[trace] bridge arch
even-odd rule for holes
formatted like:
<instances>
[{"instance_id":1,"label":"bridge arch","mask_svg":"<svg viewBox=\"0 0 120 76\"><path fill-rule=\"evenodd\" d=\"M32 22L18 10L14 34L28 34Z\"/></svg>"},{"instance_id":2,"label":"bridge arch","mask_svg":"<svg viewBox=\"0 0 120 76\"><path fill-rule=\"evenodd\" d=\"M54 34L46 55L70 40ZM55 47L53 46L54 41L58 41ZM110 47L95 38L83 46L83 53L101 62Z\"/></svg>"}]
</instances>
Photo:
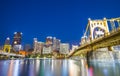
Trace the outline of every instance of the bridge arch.
<instances>
[{"instance_id":1,"label":"bridge arch","mask_svg":"<svg viewBox=\"0 0 120 76\"><path fill-rule=\"evenodd\" d=\"M104 35L105 33L105 28L100 27L96 27L94 28L92 34L93 32L93 38L95 39L99 37Z\"/></svg>"},{"instance_id":2,"label":"bridge arch","mask_svg":"<svg viewBox=\"0 0 120 76\"><path fill-rule=\"evenodd\" d=\"M89 23L90 34L91 40L95 39L96 37L95 36L95 32L98 33L96 32L103 34L110 32L109 31L107 21L105 18L102 20L91 20L90 18L88 23Z\"/></svg>"}]
</instances>

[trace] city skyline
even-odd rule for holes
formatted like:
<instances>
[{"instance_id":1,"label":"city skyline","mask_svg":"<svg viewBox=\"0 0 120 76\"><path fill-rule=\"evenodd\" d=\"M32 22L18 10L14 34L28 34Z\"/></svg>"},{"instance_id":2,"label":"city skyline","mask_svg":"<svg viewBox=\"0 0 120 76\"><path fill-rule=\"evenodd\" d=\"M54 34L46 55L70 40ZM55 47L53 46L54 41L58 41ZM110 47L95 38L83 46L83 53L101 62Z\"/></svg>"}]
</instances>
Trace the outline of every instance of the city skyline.
<instances>
[{"instance_id":1,"label":"city skyline","mask_svg":"<svg viewBox=\"0 0 120 76\"><path fill-rule=\"evenodd\" d=\"M94 0L90 1L81 1L75 0L74 2L69 0L70 1L62 1L64 0L59 1L55 1L51 0L53 1L0 1L0 24L1 27L0 32L0 45L4 44L6 38L9 37L11 38L9 39L13 39L13 34L15 31L22 32L23 34L23 41L22 39L23 44L32 44L33 42L33 38L35 38L35 37L42 41L46 41L45 40L44 38L47 36L54 36L61 39L64 43L65 42L72 44L79 44L81 36L82 36L86 26L88 22L87 18L96 19L103 19L104 17L108 18L112 18L119 17L120 10L118 10L120 6L119 4L120 2L119 0L113 0L115 1L109 0L105 0L107 1L102 0L98 1Z\"/></svg>"}]
</instances>

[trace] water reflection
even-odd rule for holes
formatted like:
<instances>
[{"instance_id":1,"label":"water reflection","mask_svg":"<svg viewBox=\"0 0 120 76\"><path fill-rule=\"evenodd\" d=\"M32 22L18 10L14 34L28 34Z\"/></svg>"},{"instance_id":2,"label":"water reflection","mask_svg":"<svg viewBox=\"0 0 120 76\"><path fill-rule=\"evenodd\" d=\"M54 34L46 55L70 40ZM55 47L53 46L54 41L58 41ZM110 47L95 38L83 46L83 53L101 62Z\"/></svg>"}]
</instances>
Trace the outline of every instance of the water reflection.
<instances>
[{"instance_id":1,"label":"water reflection","mask_svg":"<svg viewBox=\"0 0 120 76\"><path fill-rule=\"evenodd\" d=\"M119 73L120 69L120 63L110 62L103 62L105 63L97 62L93 62L95 63L90 63L89 71L90 69L92 71L94 76L120 76L120 71Z\"/></svg>"},{"instance_id":2,"label":"water reflection","mask_svg":"<svg viewBox=\"0 0 120 76\"><path fill-rule=\"evenodd\" d=\"M8 71L9 67L9 66L8 62L10 61L6 61L2 60L0 62L0 73L1 71L0 76L5 76ZM1 73L2 73L2 74L1 75Z\"/></svg>"},{"instance_id":3,"label":"water reflection","mask_svg":"<svg viewBox=\"0 0 120 76\"><path fill-rule=\"evenodd\" d=\"M23 60L0 60L0 72L1 70L0 76L120 76L120 63L108 62L109 63L95 62L91 62L88 67L88 65L87 62L83 59L76 61L78 60L61 60L47 59L43 60L45 59L38 60L36 59L27 59Z\"/></svg>"}]
</instances>

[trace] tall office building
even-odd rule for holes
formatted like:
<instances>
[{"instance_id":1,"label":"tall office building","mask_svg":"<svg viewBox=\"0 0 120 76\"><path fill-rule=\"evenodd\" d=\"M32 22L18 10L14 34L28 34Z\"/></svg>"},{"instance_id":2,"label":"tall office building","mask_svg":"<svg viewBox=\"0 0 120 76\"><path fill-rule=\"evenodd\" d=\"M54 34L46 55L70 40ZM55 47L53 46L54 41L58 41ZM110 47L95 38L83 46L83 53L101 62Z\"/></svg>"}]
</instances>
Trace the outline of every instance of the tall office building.
<instances>
[{"instance_id":1,"label":"tall office building","mask_svg":"<svg viewBox=\"0 0 120 76\"><path fill-rule=\"evenodd\" d=\"M63 54L68 54L69 52L69 48L70 48L68 43L61 43L60 46L60 53Z\"/></svg>"},{"instance_id":2,"label":"tall office building","mask_svg":"<svg viewBox=\"0 0 120 76\"><path fill-rule=\"evenodd\" d=\"M57 40L54 36L53 41L53 51L56 52L54 51L59 52L60 50L60 42L61 42L58 38Z\"/></svg>"},{"instance_id":3,"label":"tall office building","mask_svg":"<svg viewBox=\"0 0 120 76\"><path fill-rule=\"evenodd\" d=\"M51 36L48 36L46 39L46 45L52 45L52 41L53 41Z\"/></svg>"},{"instance_id":4,"label":"tall office building","mask_svg":"<svg viewBox=\"0 0 120 76\"><path fill-rule=\"evenodd\" d=\"M36 51L40 54L42 54L44 45L44 42L38 42L38 51Z\"/></svg>"},{"instance_id":5,"label":"tall office building","mask_svg":"<svg viewBox=\"0 0 120 76\"><path fill-rule=\"evenodd\" d=\"M37 49L37 45L38 41L37 38L34 38L33 41L34 47L33 45L34 50L33 53L36 53Z\"/></svg>"},{"instance_id":6,"label":"tall office building","mask_svg":"<svg viewBox=\"0 0 120 76\"><path fill-rule=\"evenodd\" d=\"M37 53L42 54L44 43L37 40L37 38L34 38L34 52L32 53Z\"/></svg>"},{"instance_id":7,"label":"tall office building","mask_svg":"<svg viewBox=\"0 0 120 76\"><path fill-rule=\"evenodd\" d=\"M14 32L14 36L12 45L14 46L15 45L21 45L22 35L22 33L20 32Z\"/></svg>"},{"instance_id":8,"label":"tall office building","mask_svg":"<svg viewBox=\"0 0 120 76\"><path fill-rule=\"evenodd\" d=\"M44 45L43 50L43 54L48 54L52 53L52 46L48 46Z\"/></svg>"},{"instance_id":9,"label":"tall office building","mask_svg":"<svg viewBox=\"0 0 120 76\"><path fill-rule=\"evenodd\" d=\"M8 38L10 37L6 38L5 43L5 45L9 45L10 43L10 38Z\"/></svg>"},{"instance_id":10,"label":"tall office building","mask_svg":"<svg viewBox=\"0 0 120 76\"><path fill-rule=\"evenodd\" d=\"M13 48L14 51L18 51L22 50L21 39L22 41L22 33L20 32L16 32L15 31L14 36L12 44Z\"/></svg>"}]
</instances>

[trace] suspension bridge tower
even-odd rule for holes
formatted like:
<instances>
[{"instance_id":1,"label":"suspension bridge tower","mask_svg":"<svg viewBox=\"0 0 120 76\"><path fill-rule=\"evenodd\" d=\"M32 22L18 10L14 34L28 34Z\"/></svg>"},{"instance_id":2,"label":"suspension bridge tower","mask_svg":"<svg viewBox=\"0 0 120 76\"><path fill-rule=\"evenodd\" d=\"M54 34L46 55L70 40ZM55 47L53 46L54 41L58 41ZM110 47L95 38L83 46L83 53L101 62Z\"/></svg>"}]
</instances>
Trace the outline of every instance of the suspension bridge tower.
<instances>
[{"instance_id":1,"label":"suspension bridge tower","mask_svg":"<svg viewBox=\"0 0 120 76\"><path fill-rule=\"evenodd\" d=\"M109 30L107 22L107 19L105 18L102 20L91 20L89 17L88 22L90 33L89 38L90 36L91 40L93 40L97 38L106 34L109 34Z\"/></svg>"},{"instance_id":2,"label":"suspension bridge tower","mask_svg":"<svg viewBox=\"0 0 120 76\"><path fill-rule=\"evenodd\" d=\"M99 20L101 19L96 20L92 20L89 18L88 17L88 22L85 33L84 34L82 38L81 39L81 44L83 44L87 42L89 42L102 36L105 35L109 34L109 30L107 20L106 18Z\"/></svg>"}]
</instances>

